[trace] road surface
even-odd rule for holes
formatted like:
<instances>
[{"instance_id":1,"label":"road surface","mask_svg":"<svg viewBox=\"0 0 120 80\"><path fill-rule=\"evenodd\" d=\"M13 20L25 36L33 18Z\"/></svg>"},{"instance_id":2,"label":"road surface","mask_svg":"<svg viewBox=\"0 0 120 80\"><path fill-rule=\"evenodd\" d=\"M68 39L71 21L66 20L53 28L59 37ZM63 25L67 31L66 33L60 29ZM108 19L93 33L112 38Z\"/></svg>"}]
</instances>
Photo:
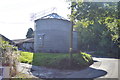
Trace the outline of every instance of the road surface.
<instances>
[{"instance_id":1,"label":"road surface","mask_svg":"<svg viewBox=\"0 0 120 80\"><path fill-rule=\"evenodd\" d=\"M99 58L93 57L94 61L95 59L94 65L93 63L90 67L83 70L77 71L73 70L75 71L71 70L64 70L50 69L42 67L34 66L22 63L21 64L22 68L21 66L20 68L23 72L24 73L31 73L31 75L32 75L44 78L118 78L118 76L119 76L120 78L120 75L117 74L119 73L117 72L120 72L118 68L118 61L120 61L119 59L109 58ZM32 74L29 69L32 68L33 72L32 70ZM27 67L23 70L22 67Z\"/></svg>"},{"instance_id":2,"label":"road surface","mask_svg":"<svg viewBox=\"0 0 120 80\"><path fill-rule=\"evenodd\" d=\"M74 72L71 74L66 77L68 78L118 78L119 74L118 76L118 69L119 71L118 66L118 62L119 60L118 59L108 58L94 58L96 57L92 58L95 60L94 64L92 65L88 68L84 70L80 71Z\"/></svg>"}]
</instances>

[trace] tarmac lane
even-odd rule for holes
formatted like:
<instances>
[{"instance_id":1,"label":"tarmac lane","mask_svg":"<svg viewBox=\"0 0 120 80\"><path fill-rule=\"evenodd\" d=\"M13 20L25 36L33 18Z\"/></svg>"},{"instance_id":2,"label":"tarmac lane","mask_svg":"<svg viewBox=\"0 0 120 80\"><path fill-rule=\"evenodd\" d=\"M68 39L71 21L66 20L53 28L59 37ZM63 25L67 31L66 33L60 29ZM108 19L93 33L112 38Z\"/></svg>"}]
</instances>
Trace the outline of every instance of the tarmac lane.
<instances>
[{"instance_id":1,"label":"tarmac lane","mask_svg":"<svg viewBox=\"0 0 120 80\"><path fill-rule=\"evenodd\" d=\"M118 79L120 76L119 74L118 76L118 72L120 72L118 68L119 68L119 64L120 60L119 59L109 58L101 58L93 57L94 63L89 67L85 69L81 70L65 70L51 69L43 67L31 65L23 63L20 64L21 67L20 68L19 67L20 71L23 71L23 73L28 74L29 71L31 75L42 78L87 78L100 79L107 78L111 78L110 80L112 80L112 78L116 78L115 79L115 80L119 80ZM30 72L30 69L32 69L32 72ZM21 69L25 68L24 69L24 70Z\"/></svg>"},{"instance_id":2,"label":"tarmac lane","mask_svg":"<svg viewBox=\"0 0 120 80\"><path fill-rule=\"evenodd\" d=\"M94 64L93 64L88 68L81 71L75 72L70 75L67 76L67 78L119 78L120 76L118 76L118 72L119 68L118 70L119 59L109 58L99 58L93 57L94 62L95 60Z\"/></svg>"}]
</instances>

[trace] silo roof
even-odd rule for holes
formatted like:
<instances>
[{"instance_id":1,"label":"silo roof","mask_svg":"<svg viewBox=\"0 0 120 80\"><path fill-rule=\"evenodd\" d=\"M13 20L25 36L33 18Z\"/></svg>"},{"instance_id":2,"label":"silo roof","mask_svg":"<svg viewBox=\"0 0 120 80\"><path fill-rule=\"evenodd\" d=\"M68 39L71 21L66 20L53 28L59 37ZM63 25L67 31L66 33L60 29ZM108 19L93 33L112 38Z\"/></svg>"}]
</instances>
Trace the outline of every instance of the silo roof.
<instances>
[{"instance_id":1,"label":"silo roof","mask_svg":"<svg viewBox=\"0 0 120 80\"><path fill-rule=\"evenodd\" d=\"M54 18L59 19L68 20L62 17L56 13L51 13L53 14L49 14L40 18L41 19Z\"/></svg>"}]
</instances>

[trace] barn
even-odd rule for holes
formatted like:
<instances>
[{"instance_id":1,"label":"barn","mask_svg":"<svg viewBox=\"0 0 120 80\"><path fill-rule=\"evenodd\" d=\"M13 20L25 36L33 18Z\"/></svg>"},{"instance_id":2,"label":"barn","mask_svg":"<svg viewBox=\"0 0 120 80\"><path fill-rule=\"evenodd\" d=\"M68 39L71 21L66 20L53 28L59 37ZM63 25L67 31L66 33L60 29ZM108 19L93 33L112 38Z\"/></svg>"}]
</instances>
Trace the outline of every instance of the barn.
<instances>
[{"instance_id":1,"label":"barn","mask_svg":"<svg viewBox=\"0 0 120 80\"><path fill-rule=\"evenodd\" d=\"M13 40L13 41L18 48L20 50L24 51L33 52L34 50L34 39L32 38L28 38L26 39L21 39Z\"/></svg>"},{"instance_id":2,"label":"barn","mask_svg":"<svg viewBox=\"0 0 120 80\"><path fill-rule=\"evenodd\" d=\"M68 20L60 16L56 13L51 13L51 14L44 16L36 20L35 21L35 26L34 41L34 50L37 54L39 52L60 53L64 53L69 52L70 42L70 35L72 27L72 23ZM73 50L76 51L77 49L77 32L74 31L73 34Z\"/></svg>"}]
</instances>

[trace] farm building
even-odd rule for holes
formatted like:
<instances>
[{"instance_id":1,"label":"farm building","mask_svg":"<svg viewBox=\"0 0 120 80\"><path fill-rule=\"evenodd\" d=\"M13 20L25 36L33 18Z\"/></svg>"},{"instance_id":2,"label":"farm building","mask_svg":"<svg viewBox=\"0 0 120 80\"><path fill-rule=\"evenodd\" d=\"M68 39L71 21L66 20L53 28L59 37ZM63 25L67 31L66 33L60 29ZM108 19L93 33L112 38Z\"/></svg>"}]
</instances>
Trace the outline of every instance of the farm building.
<instances>
[{"instance_id":1,"label":"farm building","mask_svg":"<svg viewBox=\"0 0 120 80\"><path fill-rule=\"evenodd\" d=\"M34 38L26 38L28 39L23 39L13 40L15 44L18 48L19 50L33 52L34 50Z\"/></svg>"},{"instance_id":2,"label":"farm building","mask_svg":"<svg viewBox=\"0 0 120 80\"><path fill-rule=\"evenodd\" d=\"M4 36L5 35L0 34L0 39L4 40L5 41L9 42L9 44L14 45L16 44L11 40Z\"/></svg>"},{"instance_id":3,"label":"farm building","mask_svg":"<svg viewBox=\"0 0 120 80\"><path fill-rule=\"evenodd\" d=\"M70 35L72 27L72 23L66 19L65 19L57 14L56 13L52 13L52 14L47 15L40 18L36 20L35 21L35 26L34 41L34 51L37 52L46 52L59 53L64 52L62 53L69 52L70 42ZM74 31L73 34L73 50L76 51L77 49L77 32Z\"/></svg>"}]
</instances>

